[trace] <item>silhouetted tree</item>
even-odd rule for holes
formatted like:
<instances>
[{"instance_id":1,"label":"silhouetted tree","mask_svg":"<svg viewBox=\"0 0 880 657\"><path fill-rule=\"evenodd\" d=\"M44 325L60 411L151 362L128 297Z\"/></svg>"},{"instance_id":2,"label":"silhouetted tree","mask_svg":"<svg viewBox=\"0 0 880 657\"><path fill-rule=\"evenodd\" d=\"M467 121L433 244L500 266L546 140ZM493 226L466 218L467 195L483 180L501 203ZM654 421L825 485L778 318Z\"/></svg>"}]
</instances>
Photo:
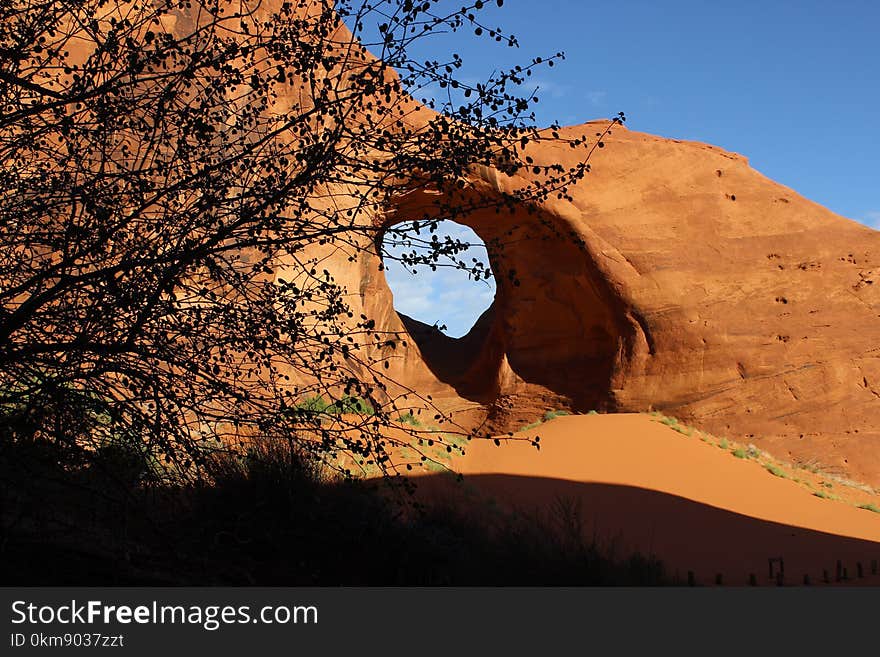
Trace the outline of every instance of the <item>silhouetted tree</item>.
<instances>
[{"instance_id":1,"label":"silhouetted tree","mask_svg":"<svg viewBox=\"0 0 880 657\"><path fill-rule=\"evenodd\" d=\"M329 249L354 257L377 242L376 216L395 199L423 186L449 192L427 223L474 210L475 202L455 195L476 164L512 173L525 166L543 169L541 182L501 199L479 199L476 204L538 203L584 175L590 145L577 138L570 146L584 148L584 163L572 169L520 160L519 152L530 140L559 138L535 128L531 95L513 92L544 59L469 85L455 77L463 62L455 53L445 61L415 61L411 45L435 32L468 30L514 47L516 38L480 23L481 0L444 14L435 1L223 0L9 0L0 7L0 405L4 443L43 442L67 463L133 458L139 478L198 477L233 436L270 437L315 450L337 448L389 468L382 431L396 416L393 402L382 396L384 368L367 347L379 340L372 317L354 317L341 287L320 264ZM429 242L425 262L458 252L461 244ZM370 412L340 414L345 406ZM428 95L427 110L413 101Z\"/></svg>"}]
</instances>

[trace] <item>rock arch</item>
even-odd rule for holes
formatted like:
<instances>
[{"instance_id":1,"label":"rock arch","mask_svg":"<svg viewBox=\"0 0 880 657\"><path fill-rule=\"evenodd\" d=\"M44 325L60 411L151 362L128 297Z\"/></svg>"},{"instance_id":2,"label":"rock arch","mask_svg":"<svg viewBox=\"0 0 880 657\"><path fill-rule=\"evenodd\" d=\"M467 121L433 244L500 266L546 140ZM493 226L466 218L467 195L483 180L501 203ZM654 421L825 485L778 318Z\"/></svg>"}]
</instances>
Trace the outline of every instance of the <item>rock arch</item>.
<instances>
[{"instance_id":1,"label":"rock arch","mask_svg":"<svg viewBox=\"0 0 880 657\"><path fill-rule=\"evenodd\" d=\"M572 200L550 199L536 212L520 206L510 218L487 210L457 216L488 244L500 236L511 244L490 257L499 283L497 301L468 335L455 342L427 334L424 326L397 316L380 275L364 274L372 283L364 307L390 330L413 336L413 343L391 373L412 388L469 405L496 430L514 430L549 409L636 411L658 410L715 433L762 446L791 461L809 461L869 482L880 484L880 284L874 285L880 257L880 233L839 216L755 172L744 157L704 144L669 140L617 127L593 162L593 173L571 191ZM380 226L421 215L437 199L437 191L419 190L389 209ZM468 182L473 195L501 194L515 184L499 173L482 168ZM537 144L534 158L572 165L570 150ZM514 268L519 287L505 276ZM563 129L569 137L586 127Z\"/></svg>"},{"instance_id":2,"label":"rock arch","mask_svg":"<svg viewBox=\"0 0 880 657\"><path fill-rule=\"evenodd\" d=\"M419 357L434 377L463 398L484 406L493 427L506 429L551 407L576 411L615 409L614 377L630 365L637 328L628 317L626 305L597 264L576 224L543 208L516 207L499 213L493 194L500 194L494 176L490 182L495 189L479 189L484 207L455 216L454 221L469 227L487 244L489 260L496 279L496 298L465 337L452 338L417 320L397 312L400 328L411 337ZM437 193L422 189L388 212L384 224L386 228L410 219L430 216L437 205ZM386 295L381 294L374 297L384 303Z\"/></svg>"}]
</instances>

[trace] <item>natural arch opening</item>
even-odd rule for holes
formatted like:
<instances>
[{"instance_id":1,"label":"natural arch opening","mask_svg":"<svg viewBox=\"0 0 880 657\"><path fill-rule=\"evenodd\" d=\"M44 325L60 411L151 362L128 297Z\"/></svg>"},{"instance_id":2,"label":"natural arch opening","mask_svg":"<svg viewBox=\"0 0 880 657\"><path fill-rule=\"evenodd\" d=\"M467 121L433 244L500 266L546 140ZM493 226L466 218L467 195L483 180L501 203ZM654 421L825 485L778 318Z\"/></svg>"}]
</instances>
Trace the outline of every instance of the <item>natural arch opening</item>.
<instances>
[{"instance_id":1,"label":"natural arch opening","mask_svg":"<svg viewBox=\"0 0 880 657\"><path fill-rule=\"evenodd\" d=\"M529 407L528 412L555 407L582 411L613 408L612 380L615 372L624 366L632 345L631 327L624 305L586 247L583 238L563 219L547 211L518 206L501 210L484 202L481 208L456 216L456 222L467 225L488 247L487 255L497 286L494 301L464 336L454 338L442 333L429 324L401 314L400 319L420 351L423 360L439 380L454 387L460 396L489 405L504 399ZM414 216L430 216L430 208L437 206L436 194L427 193L420 199L411 195L392 217L391 226Z\"/></svg>"},{"instance_id":2,"label":"natural arch opening","mask_svg":"<svg viewBox=\"0 0 880 657\"><path fill-rule=\"evenodd\" d=\"M401 222L388 229L382 237L383 262L386 280L392 293L394 309L400 321L417 346L425 363L439 380L453 387L463 397L477 401L485 401L484 380L473 372L474 365L486 349L489 330L493 324L496 284L485 243L470 227L448 220L435 222Z\"/></svg>"},{"instance_id":3,"label":"natural arch opening","mask_svg":"<svg viewBox=\"0 0 880 657\"><path fill-rule=\"evenodd\" d=\"M434 328L449 338L459 339L465 336L489 308L495 298L495 282L488 260L486 246L477 234L469 227L450 220L444 220L428 225L411 222L399 223L383 235L383 259L386 280L393 295L395 310L402 316Z\"/></svg>"}]
</instances>

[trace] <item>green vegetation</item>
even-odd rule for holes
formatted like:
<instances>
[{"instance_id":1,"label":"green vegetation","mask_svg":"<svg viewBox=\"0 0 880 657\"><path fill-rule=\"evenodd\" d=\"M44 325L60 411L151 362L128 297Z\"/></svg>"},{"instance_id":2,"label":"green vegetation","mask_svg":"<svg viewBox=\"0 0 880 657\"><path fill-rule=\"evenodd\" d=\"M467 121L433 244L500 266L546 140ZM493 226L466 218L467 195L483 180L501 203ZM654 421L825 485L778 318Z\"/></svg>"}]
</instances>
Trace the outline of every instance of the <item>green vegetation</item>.
<instances>
[{"instance_id":1,"label":"green vegetation","mask_svg":"<svg viewBox=\"0 0 880 657\"><path fill-rule=\"evenodd\" d=\"M747 451L742 448L737 448L732 451L733 456L737 457L735 458L746 459L747 457Z\"/></svg>"},{"instance_id":2,"label":"green vegetation","mask_svg":"<svg viewBox=\"0 0 880 657\"><path fill-rule=\"evenodd\" d=\"M427 446L428 450L423 450L420 459L423 465L430 471L449 471L448 462L452 460L453 453L464 454L464 449L468 442L467 436L459 434L440 433L436 439L419 439L419 446Z\"/></svg>"},{"instance_id":3,"label":"green vegetation","mask_svg":"<svg viewBox=\"0 0 880 657\"><path fill-rule=\"evenodd\" d=\"M560 417L571 415L571 413L565 410L550 410L546 411L541 419L525 425L520 428L519 431L530 431L540 426L545 422ZM595 414L595 411L590 411L590 414Z\"/></svg>"},{"instance_id":4,"label":"green vegetation","mask_svg":"<svg viewBox=\"0 0 880 657\"><path fill-rule=\"evenodd\" d=\"M693 436L694 432L693 428L680 424L678 418L667 416L661 416L660 422L677 432L687 436Z\"/></svg>"},{"instance_id":5,"label":"green vegetation","mask_svg":"<svg viewBox=\"0 0 880 657\"><path fill-rule=\"evenodd\" d=\"M394 457L393 462L396 469L402 472L426 471L450 473L451 460L456 453L463 455L470 438L466 434L443 432L435 425L430 425L413 434L412 443L408 444L396 442L393 447ZM375 457L365 456L356 460L356 464L353 468L349 466L350 473L354 478L364 480L381 476L382 472ZM346 463L350 463L345 455L338 451L323 460L335 467L341 467ZM422 427L420 422L418 427Z\"/></svg>"},{"instance_id":6,"label":"green vegetation","mask_svg":"<svg viewBox=\"0 0 880 657\"><path fill-rule=\"evenodd\" d=\"M365 400L359 397L353 396L345 396L341 399L328 402L321 396L313 396L306 398L296 406L297 409L318 414L337 415L348 414L375 415L375 409Z\"/></svg>"},{"instance_id":7,"label":"green vegetation","mask_svg":"<svg viewBox=\"0 0 880 657\"><path fill-rule=\"evenodd\" d=\"M412 411L408 411L397 418L398 422L412 426L416 427L420 427L422 424L420 420L414 415Z\"/></svg>"},{"instance_id":8,"label":"green vegetation","mask_svg":"<svg viewBox=\"0 0 880 657\"><path fill-rule=\"evenodd\" d=\"M790 477L778 466L774 464L770 463L764 463L764 468L769 472L775 476L786 479Z\"/></svg>"},{"instance_id":9,"label":"green vegetation","mask_svg":"<svg viewBox=\"0 0 880 657\"><path fill-rule=\"evenodd\" d=\"M865 504L861 504L858 508L867 510L871 511L875 513L880 513L880 507L879 507L872 503Z\"/></svg>"}]
</instances>

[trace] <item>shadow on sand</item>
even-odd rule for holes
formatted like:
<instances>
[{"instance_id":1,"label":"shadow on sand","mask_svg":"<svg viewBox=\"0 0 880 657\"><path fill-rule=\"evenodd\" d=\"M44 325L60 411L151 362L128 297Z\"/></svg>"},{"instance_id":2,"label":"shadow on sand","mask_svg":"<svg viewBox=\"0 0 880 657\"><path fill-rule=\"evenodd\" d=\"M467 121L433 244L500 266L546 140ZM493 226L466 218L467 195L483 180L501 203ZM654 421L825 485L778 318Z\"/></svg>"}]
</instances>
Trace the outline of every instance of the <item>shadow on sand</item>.
<instances>
[{"instance_id":1,"label":"shadow on sand","mask_svg":"<svg viewBox=\"0 0 880 657\"><path fill-rule=\"evenodd\" d=\"M776 585L781 581L787 585L842 583L848 585L880 585L877 569L880 558L880 543L766 521L661 492L629 486L499 474L468 475L462 482L445 475L432 475L418 478L419 493L426 499L467 507L488 522L494 513L513 513L555 526L561 533L579 532L614 555L637 553L660 560L674 582L710 585L720 582L726 585ZM829 503L829 514L835 511Z\"/></svg>"}]
</instances>

